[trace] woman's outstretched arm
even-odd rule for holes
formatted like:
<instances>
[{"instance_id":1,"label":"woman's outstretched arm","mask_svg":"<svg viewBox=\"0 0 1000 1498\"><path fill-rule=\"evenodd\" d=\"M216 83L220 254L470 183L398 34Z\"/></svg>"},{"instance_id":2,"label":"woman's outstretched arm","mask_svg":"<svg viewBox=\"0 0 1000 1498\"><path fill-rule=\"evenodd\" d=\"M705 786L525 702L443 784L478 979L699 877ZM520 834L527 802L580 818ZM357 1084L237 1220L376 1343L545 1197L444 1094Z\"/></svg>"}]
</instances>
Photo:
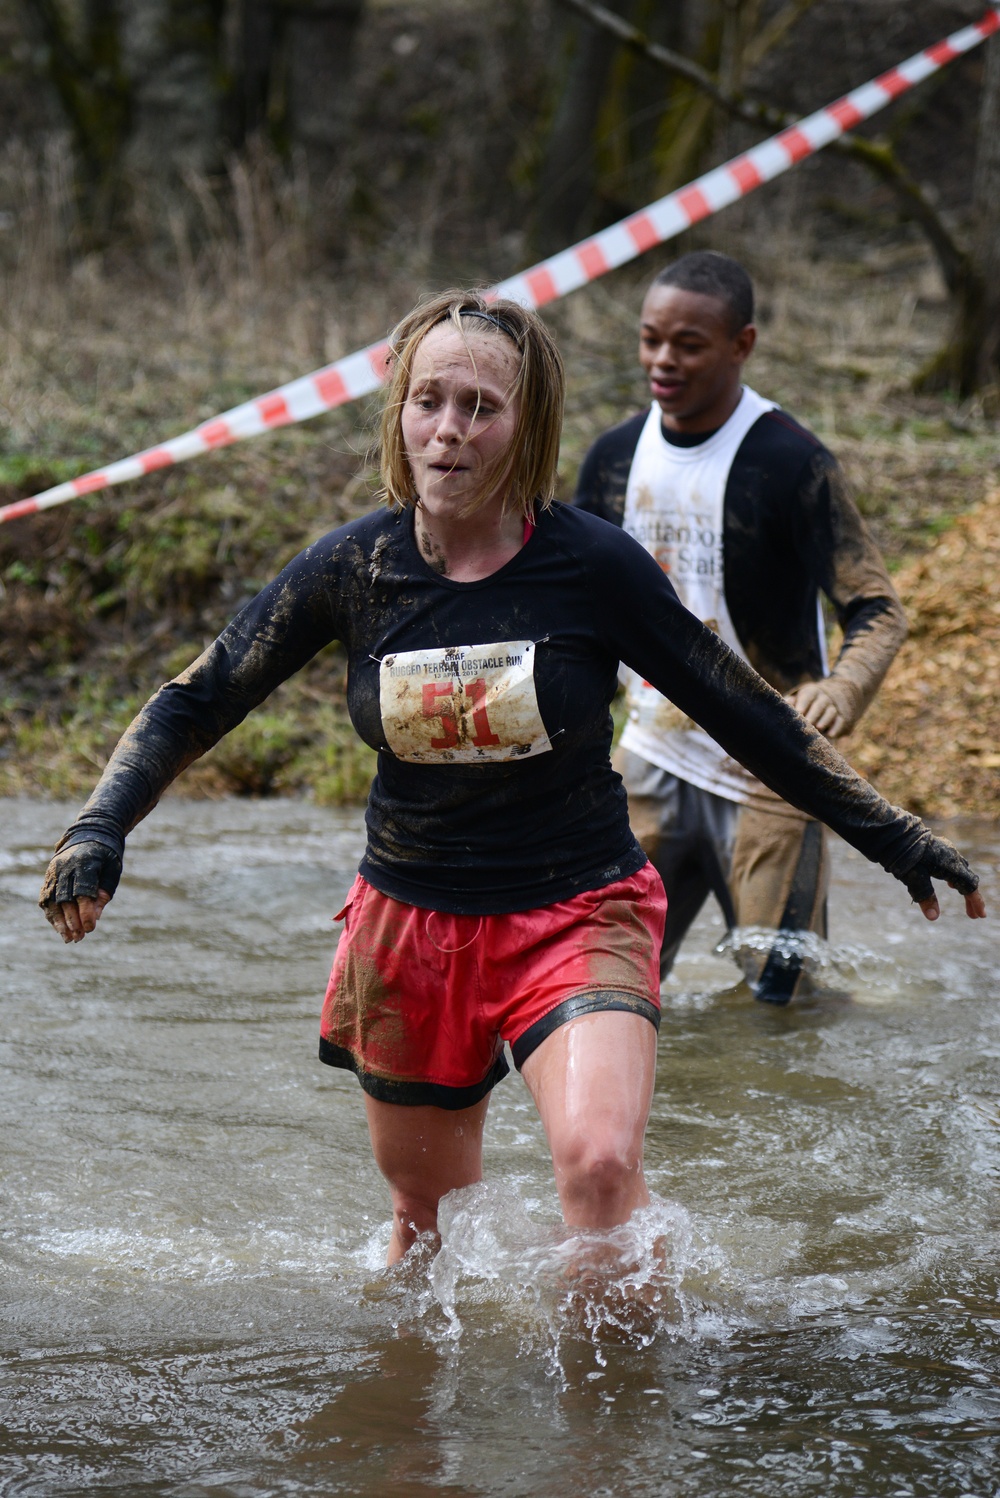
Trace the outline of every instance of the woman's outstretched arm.
<instances>
[{"instance_id":1,"label":"woman's outstretched arm","mask_svg":"<svg viewBox=\"0 0 1000 1498\"><path fill-rule=\"evenodd\" d=\"M933 834L917 816L889 803L847 763L825 738L714 633L684 608L665 575L645 550L627 536L610 528L600 555L600 586L595 579L595 594L601 598L613 649L634 669L716 740L731 756L785 800L831 827L854 847L902 881L927 918L935 920L941 912L932 881L939 878L963 895L970 918L986 915L977 877L957 848Z\"/></svg>"},{"instance_id":2,"label":"woman's outstretched arm","mask_svg":"<svg viewBox=\"0 0 1000 1498\"><path fill-rule=\"evenodd\" d=\"M38 900L51 924L66 943L78 941L94 928L121 877L125 837L153 808L172 781L247 716L254 707L340 633L331 586L331 549L322 542L302 553L239 613L207 650L179 676L159 689L128 727L80 815L59 840Z\"/></svg>"}]
</instances>

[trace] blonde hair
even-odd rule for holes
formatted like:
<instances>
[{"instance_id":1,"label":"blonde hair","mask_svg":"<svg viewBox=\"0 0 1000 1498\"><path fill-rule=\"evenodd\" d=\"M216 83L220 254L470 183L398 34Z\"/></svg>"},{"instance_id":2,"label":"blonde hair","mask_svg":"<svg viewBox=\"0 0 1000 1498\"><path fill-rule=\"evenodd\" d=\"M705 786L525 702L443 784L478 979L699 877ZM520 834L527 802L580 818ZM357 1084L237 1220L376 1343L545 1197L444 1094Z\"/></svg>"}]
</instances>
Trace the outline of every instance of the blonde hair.
<instances>
[{"instance_id":1,"label":"blonde hair","mask_svg":"<svg viewBox=\"0 0 1000 1498\"><path fill-rule=\"evenodd\" d=\"M392 507L404 509L417 503L402 434L402 411L409 392L413 360L420 343L432 328L449 321L464 338L469 332L491 332L514 343L519 353L518 368L508 394L519 403L516 425L508 450L484 477L484 489L468 505L471 513L500 489L504 491L504 505L528 517L536 505L547 509L553 504L564 404L564 373L562 359L548 329L536 314L509 299L488 300L478 292L447 291L420 304L399 323L390 336L387 361L390 369L381 420L379 459L381 486L378 497Z\"/></svg>"}]
</instances>

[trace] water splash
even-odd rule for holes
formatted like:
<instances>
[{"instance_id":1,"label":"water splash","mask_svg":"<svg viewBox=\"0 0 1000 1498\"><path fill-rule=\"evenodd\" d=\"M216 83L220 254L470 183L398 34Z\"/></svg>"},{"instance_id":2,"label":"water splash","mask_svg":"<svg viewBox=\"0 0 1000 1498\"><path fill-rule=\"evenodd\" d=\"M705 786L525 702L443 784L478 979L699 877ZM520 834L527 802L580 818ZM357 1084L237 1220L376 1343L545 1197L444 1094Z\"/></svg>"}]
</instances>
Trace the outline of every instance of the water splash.
<instances>
[{"instance_id":1,"label":"water splash","mask_svg":"<svg viewBox=\"0 0 1000 1498\"><path fill-rule=\"evenodd\" d=\"M908 979L894 959L858 944L830 943L812 932L779 930L757 926L736 927L724 936L714 949L717 954L731 954L739 966L758 966L760 958L776 957L783 964L799 963L814 990L863 990L869 997L874 991L885 990L895 994Z\"/></svg>"},{"instance_id":2,"label":"water splash","mask_svg":"<svg viewBox=\"0 0 1000 1498\"><path fill-rule=\"evenodd\" d=\"M644 1348L660 1337L691 1339L715 1330L715 1308L704 1298L721 1265L719 1249L700 1238L687 1211L677 1203L656 1198L621 1227L605 1231L578 1231L534 1219L517 1193L508 1184L482 1183L448 1194L439 1208L441 1247L429 1268L429 1283L446 1319L445 1338L455 1346L463 1336L494 1336L499 1325L517 1336L520 1355L544 1356L554 1374L561 1375L561 1348L567 1339L591 1344L598 1364L604 1364L603 1347L613 1344Z\"/></svg>"}]
</instances>

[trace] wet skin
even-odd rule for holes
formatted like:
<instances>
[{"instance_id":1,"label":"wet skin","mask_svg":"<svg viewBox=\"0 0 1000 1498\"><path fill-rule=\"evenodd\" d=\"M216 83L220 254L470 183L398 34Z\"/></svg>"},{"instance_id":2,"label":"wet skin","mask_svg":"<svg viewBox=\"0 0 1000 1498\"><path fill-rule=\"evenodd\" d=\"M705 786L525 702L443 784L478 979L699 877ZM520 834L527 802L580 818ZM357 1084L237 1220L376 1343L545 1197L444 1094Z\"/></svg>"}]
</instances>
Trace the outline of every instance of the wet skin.
<instances>
[{"instance_id":1,"label":"wet skin","mask_svg":"<svg viewBox=\"0 0 1000 1498\"><path fill-rule=\"evenodd\" d=\"M106 905L110 902L111 895L100 889L97 898L83 897L44 909L46 917L66 944L82 941L84 936L94 930Z\"/></svg>"},{"instance_id":2,"label":"wet skin","mask_svg":"<svg viewBox=\"0 0 1000 1498\"><path fill-rule=\"evenodd\" d=\"M518 408L508 393L517 371L517 352L503 334L460 334L450 327L438 327L425 337L416 353L402 420L403 437L418 500L415 518L417 540L425 559L453 581L476 581L502 568L523 546L524 516L505 508L503 487L491 487L491 476L501 473L516 428ZM537 1106L549 1141L564 1218L570 1225L593 1229L618 1225L649 1199L642 1170L642 1143L652 1092L657 1034L647 1020L610 1011L569 1022L545 1039L526 1062L523 1074ZM404 1108L365 1097L374 1156L391 1190L394 1223L387 1257L390 1265L403 1256L419 1232L435 1232L441 1196L481 1178L481 1145L489 1098L460 1113L434 1108Z\"/></svg>"},{"instance_id":3,"label":"wet skin","mask_svg":"<svg viewBox=\"0 0 1000 1498\"><path fill-rule=\"evenodd\" d=\"M550 1148L563 1217L567 1226L592 1230L617 1226L650 1201L643 1170L643 1145L655 1074L657 1032L646 1018L610 1010L571 1020L546 1037L524 1063L522 1074L538 1110ZM374 1158L390 1187L394 1222L386 1261L397 1263L421 1233L436 1233L439 1201L446 1193L482 1179L482 1138L490 1098L466 1109L453 1111L430 1106L405 1108L364 1096ZM615 1268L615 1255L611 1251L607 1268Z\"/></svg>"},{"instance_id":4,"label":"wet skin","mask_svg":"<svg viewBox=\"0 0 1000 1498\"><path fill-rule=\"evenodd\" d=\"M518 369L518 351L503 332L461 332L448 325L431 329L414 355L411 383L402 412L402 435L418 501L415 518L416 537L422 554L431 566L454 581L478 581L503 567L521 548L523 537L523 516L505 507L503 485L492 487L501 476L518 418L518 402L509 394Z\"/></svg>"}]
</instances>

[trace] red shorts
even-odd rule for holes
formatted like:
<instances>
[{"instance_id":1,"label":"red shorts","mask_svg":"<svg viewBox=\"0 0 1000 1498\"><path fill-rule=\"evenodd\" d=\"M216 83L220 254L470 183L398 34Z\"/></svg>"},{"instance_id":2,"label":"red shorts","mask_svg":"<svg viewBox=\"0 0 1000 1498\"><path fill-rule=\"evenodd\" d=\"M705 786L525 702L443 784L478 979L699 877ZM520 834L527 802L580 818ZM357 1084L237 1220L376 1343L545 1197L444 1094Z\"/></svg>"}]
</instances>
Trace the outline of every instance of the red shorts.
<instances>
[{"instance_id":1,"label":"red shorts","mask_svg":"<svg viewBox=\"0 0 1000 1498\"><path fill-rule=\"evenodd\" d=\"M383 1101L461 1109L480 1101L508 1071L502 1048L508 1041L517 1068L552 1031L577 1016L602 1010L624 1010L642 1015L659 1026L659 955L667 904L659 876L649 863L631 877L542 908L497 915L454 915L407 905L382 894L357 876L343 913L345 921L322 1010L320 1060L355 1072L366 1092Z\"/></svg>"}]
</instances>

